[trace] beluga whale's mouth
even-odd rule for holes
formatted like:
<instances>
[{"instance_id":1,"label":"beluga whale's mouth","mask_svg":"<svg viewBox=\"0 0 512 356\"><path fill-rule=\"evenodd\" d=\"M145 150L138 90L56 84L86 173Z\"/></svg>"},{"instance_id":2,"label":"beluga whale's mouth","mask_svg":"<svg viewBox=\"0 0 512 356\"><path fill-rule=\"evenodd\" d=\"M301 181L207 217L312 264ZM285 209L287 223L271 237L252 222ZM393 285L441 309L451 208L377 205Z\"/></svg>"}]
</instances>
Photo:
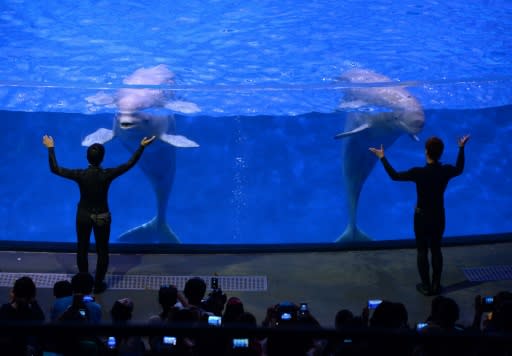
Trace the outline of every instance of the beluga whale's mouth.
<instances>
[{"instance_id":1,"label":"beluga whale's mouth","mask_svg":"<svg viewBox=\"0 0 512 356\"><path fill-rule=\"evenodd\" d=\"M134 127L135 125L134 123L128 122L122 122L124 123L120 123L120 127L124 129L129 129Z\"/></svg>"},{"instance_id":2,"label":"beluga whale's mouth","mask_svg":"<svg viewBox=\"0 0 512 356\"><path fill-rule=\"evenodd\" d=\"M132 113L121 113L117 115L117 120L119 128L124 129L131 129L135 127L137 122L137 120Z\"/></svg>"}]
</instances>

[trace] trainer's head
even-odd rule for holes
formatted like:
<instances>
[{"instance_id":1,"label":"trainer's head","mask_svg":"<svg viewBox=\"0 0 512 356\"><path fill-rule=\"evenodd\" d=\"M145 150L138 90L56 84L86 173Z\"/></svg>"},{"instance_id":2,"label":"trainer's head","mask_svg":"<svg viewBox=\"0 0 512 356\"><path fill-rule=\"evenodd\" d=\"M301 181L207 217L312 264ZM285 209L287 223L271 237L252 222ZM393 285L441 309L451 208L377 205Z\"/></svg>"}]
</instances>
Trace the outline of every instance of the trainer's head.
<instances>
[{"instance_id":1,"label":"trainer's head","mask_svg":"<svg viewBox=\"0 0 512 356\"><path fill-rule=\"evenodd\" d=\"M98 143L95 143L90 146L89 147L87 151L87 159L90 164L94 166L99 166L103 160L105 152L105 149L103 145Z\"/></svg>"},{"instance_id":2,"label":"trainer's head","mask_svg":"<svg viewBox=\"0 0 512 356\"><path fill-rule=\"evenodd\" d=\"M432 161L437 162L439 161L441 157L444 150L444 144L442 140L439 138L434 136L429 138L426 142L425 146L426 152L427 157L431 159Z\"/></svg>"}]
</instances>

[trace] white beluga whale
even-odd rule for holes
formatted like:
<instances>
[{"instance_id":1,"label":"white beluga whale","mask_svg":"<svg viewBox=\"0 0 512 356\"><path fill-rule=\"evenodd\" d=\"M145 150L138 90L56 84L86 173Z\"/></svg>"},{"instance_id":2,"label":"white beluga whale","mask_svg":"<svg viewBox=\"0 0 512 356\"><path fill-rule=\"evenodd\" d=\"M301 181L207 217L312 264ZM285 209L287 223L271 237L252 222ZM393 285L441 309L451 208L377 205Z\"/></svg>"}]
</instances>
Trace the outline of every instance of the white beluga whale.
<instances>
[{"instance_id":1,"label":"white beluga whale","mask_svg":"<svg viewBox=\"0 0 512 356\"><path fill-rule=\"evenodd\" d=\"M348 110L344 131L336 135L336 139L344 138L343 168L348 208L348 224L345 230L335 242L363 241L372 239L357 227L357 217L358 203L362 187L377 161L375 155L369 153L368 148L372 146L379 148L381 144L388 149L402 134L409 134L414 140L418 140L417 134L423 129L425 118L423 109L419 101L407 90L398 83L393 87L392 80L385 76L366 69L352 69L342 74L341 79L355 85L347 87L344 98L339 107L342 110ZM375 111L367 111L366 108L370 108ZM374 87L371 83L375 83Z\"/></svg>"},{"instance_id":2,"label":"white beluga whale","mask_svg":"<svg viewBox=\"0 0 512 356\"><path fill-rule=\"evenodd\" d=\"M156 195L157 209L156 216L150 221L142 225L129 230L119 237L119 241L130 242L147 241L169 243L180 243L180 240L167 224L166 217L168 200L172 189L176 167L176 147L183 148L199 147L197 143L181 135L176 135L174 115L168 113L164 114L140 110L163 106L161 90L145 89L122 89L113 96L115 105L118 110L111 129L101 128L86 136L82 142L82 146L89 146L94 143L105 143L115 138L119 139L123 146L132 151L140 144L140 140L144 137L157 136L157 141L147 148L138 165L149 180ZM154 84L168 79L168 75L163 75L167 72L160 67L158 70L138 70L128 78L137 78L137 84ZM140 76L147 75L146 81Z\"/></svg>"}]
</instances>

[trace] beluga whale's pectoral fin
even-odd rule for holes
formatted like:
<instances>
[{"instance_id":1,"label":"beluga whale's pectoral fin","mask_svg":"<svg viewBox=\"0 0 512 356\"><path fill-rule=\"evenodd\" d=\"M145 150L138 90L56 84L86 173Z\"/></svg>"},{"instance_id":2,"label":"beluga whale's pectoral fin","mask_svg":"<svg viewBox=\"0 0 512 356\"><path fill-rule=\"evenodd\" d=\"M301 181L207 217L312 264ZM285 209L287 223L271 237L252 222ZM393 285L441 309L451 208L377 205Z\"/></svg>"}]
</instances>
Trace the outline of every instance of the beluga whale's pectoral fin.
<instances>
[{"instance_id":1,"label":"beluga whale's pectoral fin","mask_svg":"<svg viewBox=\"0 0 512 356\"><path fill-rule=\"evenodd\" d=\"M420 140L418 136L414 134L411 134L410 136L414 141L419 142Z\"/></svg>"},{"instance_id":2,"label":"beluga whale's pectoral fin","mask_svg":"<svg viewBox=\"0 0 512 356\"><path fill-rule=\"evenodd\" d=\"M368 104L366 101L362 100L348 100L346 101L341 102L338 107L340 109L356 109L364 107L368 105Z\"/></svg>"},{"instance_id":3,"label":"beluga whale's pectoral fin","mask_svg":"<svg viewBox=\"0 0 512 356\"><path fill-rule=\"evenodd\" d=\"M163 106L166 108L173 111L186 114L191 114L196 113L201 111L201 110L198 105L192 102L183 101L179 100L176 100L168 102Z\"/></svg>"},{"instance_id":4,"label":"beluga whale's pectoral fin","mask_svg":"<svg viewBox=\"0 0 512 356\"><path fill-rule=\"evenodd\" d=\"M370 128L370 125L367 123L365 123L352 130L340 133L334 136L335 139L343 138L349 136L359 133Z\"/></svg>"},{"instance_id":5,"label":"beluga whale's pectoral fin","mask_svg":"<svg viewBox=\"0 0 512 356\"><path fill-rule=\"evenodd\" d=\"M85 100L90 104L97 105L101 105L105 106L114 104L115 103L115 99L114 95L100 91L94 95L86 97Z\"/></svg>"},{"instance_id":6,"label":"beluga whale's pectoral fin","mask_svg":"<svg viewBox=\"0 0 512 356\"><path fill-rule=\"evenodd\" d=\"M99 143L103 144L113 139L114 135L113 131L109 129L103 128L99 129L93 133L88 135L84 138L82 142L82 146L87 146L87 147L95 143Z\"/></svg>"},{"instance_id":7,"label":"beluga whale's pectoral fin","mask_svg":"<svg viewBox=\"0 0 512 356\"><path fill-rule=\"evenodd\" d=\"M158 138L163 141L173 146L183 148L188 148L199 147L199 145L195 142L181 135L163 134Z\"/></svg>"}]
</instances>

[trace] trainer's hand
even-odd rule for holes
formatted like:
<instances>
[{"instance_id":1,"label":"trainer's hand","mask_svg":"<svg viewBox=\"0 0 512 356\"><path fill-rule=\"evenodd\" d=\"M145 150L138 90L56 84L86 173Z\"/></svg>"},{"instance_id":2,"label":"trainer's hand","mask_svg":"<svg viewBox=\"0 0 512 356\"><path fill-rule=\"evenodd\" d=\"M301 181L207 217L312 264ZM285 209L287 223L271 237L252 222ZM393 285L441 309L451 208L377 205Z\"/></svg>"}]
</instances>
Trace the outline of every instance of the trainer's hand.
<instances>
[{"instance_id":1,"label":"trainer's hand","mask_svg":"<svg viewBox=\"0 0 512 356\"><path fill-rule=\"evenodd\" d=\"M54 146L54 141L52 137L47 135L44 135L43 138L43 145L47 147L48 148L53 148Z\"/></svg>"},{"instance_id":2,"label":"trainer's hand","mask_svg":"<svg viewBox=\"0 0 512 356\"><path fill-rule=\"evenodd\" d=\"M380 149L375 148L371 147L368 149L373 153L380 159L382 159L384 156L384 152L383 145L381 145Z\"/></svg>"},{"instance_id":3,"label":"trainer's hand","mask_svg":"<svg viewBox=\"0 0 512 356\"><path fill-rule=\"evenodd\" d=\"M143 146L147 146L153 142L156 138L156 136L153 136L149 138L148 137L144 137L141 142L140 144Z\"/></svg>"},{"instance_id":4,"label":"trainer's hand","mask_svg":"<svg viewBox=\"0 0 512 356\"><path fill-rule=\"evenodd\" d=\"M466 135L462 136L462 137L458 139L458 146L461 148L463 148L470 138L470 135Z\"/></svg>"}]
</instances>

